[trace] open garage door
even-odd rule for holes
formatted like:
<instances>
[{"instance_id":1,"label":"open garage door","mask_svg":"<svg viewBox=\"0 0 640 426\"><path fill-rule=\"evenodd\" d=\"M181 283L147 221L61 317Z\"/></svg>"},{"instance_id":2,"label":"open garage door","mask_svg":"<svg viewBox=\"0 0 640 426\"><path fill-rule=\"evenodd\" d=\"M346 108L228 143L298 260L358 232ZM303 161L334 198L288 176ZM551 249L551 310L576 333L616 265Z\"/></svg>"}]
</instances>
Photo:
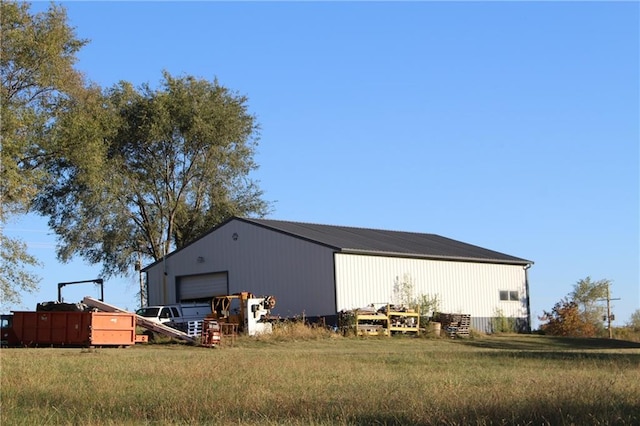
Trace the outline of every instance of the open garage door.
<instances>
[{"instance_id":1,"label":"open garage door","mask_svg":"<svg viewBox=\"0 0 640 426\"><path fill-rule=\"evenodd\" d=\"M221 273L207 274L179 277L178 284L178 299L180 302L197 300L210 299L214 296L223 295L227 294L228 288L228 281L226 271Z\"/></svg>"}]
</instances>

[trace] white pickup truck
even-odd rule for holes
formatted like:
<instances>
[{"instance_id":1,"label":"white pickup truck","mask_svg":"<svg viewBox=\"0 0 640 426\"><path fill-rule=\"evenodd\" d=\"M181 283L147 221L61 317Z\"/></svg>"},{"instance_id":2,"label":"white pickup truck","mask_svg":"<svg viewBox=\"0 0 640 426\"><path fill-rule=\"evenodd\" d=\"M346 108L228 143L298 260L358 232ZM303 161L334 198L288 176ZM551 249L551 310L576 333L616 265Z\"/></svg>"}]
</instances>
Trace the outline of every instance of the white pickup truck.
<instances>
[{"instance_id":1,"label":"white pickup truck","mask_svg":"<svg viewBox=\"0 0 640 426\"><path fill-rule=\"evenodd\" d=\"M192 323L199 323L206 317L212 313L212 306L208 303L181 303L183 304L148 306L137 310L136 314L155 322L176 328L189 333L198 334L197 330L192 328L197 327Z\"/></svg>"}]
</instances>

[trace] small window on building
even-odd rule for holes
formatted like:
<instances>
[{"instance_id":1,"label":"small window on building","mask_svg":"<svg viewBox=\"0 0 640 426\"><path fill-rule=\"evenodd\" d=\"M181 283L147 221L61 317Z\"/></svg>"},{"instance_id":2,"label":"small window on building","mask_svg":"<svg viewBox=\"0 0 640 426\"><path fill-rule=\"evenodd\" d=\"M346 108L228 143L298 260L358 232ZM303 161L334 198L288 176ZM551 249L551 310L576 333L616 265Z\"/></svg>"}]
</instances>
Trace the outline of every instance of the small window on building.
<instances>
[{"instance_id":1,"label":"small window on building","mask_svg":"<svg viewBox=\"0 0 640 426\"><path fill-rule=\"evenodd\" d=\"M510 291L502 290L498 292L500 296L500 301L518 301L520 300L518 291Z\"/></svg>"}]
</instances>

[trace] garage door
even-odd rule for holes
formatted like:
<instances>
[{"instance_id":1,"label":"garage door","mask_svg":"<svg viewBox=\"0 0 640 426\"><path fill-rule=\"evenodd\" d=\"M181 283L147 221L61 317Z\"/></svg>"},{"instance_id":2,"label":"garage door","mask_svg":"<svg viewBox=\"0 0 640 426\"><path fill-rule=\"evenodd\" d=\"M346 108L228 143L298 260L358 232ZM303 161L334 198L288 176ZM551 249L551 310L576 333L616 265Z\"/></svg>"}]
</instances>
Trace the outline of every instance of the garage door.
<instances>
[{"instance_id":1,"label":"garage door","mask_svg":"<svg viewBox=\"0 0 640 426\"><path fill-rule=\"evenodd\" d=\"M178 284L178 300L182 301L189 300L210 298L214 296L227 294L228 289L227 280L227 272L222 273L208 274L179 277Z\"/></svg>"}]
</instances>

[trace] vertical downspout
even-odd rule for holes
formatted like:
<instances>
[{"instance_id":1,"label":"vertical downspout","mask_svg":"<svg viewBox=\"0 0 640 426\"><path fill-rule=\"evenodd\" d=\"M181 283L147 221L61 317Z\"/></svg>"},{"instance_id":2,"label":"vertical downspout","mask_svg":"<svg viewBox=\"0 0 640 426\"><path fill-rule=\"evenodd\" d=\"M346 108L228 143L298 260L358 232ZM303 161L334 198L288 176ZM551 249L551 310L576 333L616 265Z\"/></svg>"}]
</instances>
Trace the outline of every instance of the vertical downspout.
<instances>
[{"instance_id":1,"label":"vertical downspout","mask_svg":"<svg viewBox=\"0 0 640 426\"><path fill-rule=\"evenodd\" d=\"M167 286L167 275L166 258L166 254L164 254L163 257L163 276L162 280L163 284L163 298L162 302L163 304L167 304L168 303Z\"/></svg>"},{"instance_id":2,"label":"vertical downspout","mask_svg":"<svg viewBox=\"0 0 640 426\"><path fill-rule=\"evenodd\" d=\"M526 332L531 334L532 328L532 322L530 304L529 279L528 281L528 269L532 266L531 262L523 267L525 272L525 285L526 297L527 321L527 325Z\"/></svg>"},{"instance_id":3,"label":"vertical downspout","mask_svg":"<svg viewBox=\"0 0 640 426\"><path fill-rule=\"evenodd\" d=\"M338 290L337 275L336 260L336 256L337 252L333 251L333 282L334 300L335 322L335 326L339 328L339 321L338 321L340 316L338 310Z\"/></svg>"},{"instance_id":4,"label":"vertical downspout","mask_svg":"<svg viewBox=\"0 0 640 426\"><path fill-rule=\"evenodd\" d=\"M145 291L144 296L145 296L144 303L145 301L145 306L149 306L149 275L148 271L145 271L144 274L143 282Z\"/></svg>"}]
</instances>

